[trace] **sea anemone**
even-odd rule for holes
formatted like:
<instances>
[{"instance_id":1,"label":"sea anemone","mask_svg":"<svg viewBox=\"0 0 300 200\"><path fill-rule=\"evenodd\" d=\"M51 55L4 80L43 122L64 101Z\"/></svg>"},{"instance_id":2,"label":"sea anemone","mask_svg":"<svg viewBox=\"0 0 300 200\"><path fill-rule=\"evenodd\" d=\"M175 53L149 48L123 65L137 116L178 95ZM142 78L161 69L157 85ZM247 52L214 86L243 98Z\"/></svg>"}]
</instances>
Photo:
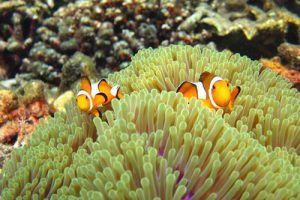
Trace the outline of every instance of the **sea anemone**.
<instances>
[{"instance_id":1,"label":"sea anemone","mask_svg":"<svg viewBox=\"0 0 300 200\"><path fill-rule=\"evenodd\" d=\"M260 73L261 65L256 61L234 54L195 47L183 46L171 46L166 48L142 50L136 55L128 68L110 76L108 81L120 84L125 93L124 98L112 101L111 109L105 112L102 119L97 117L91 121L91 117L79 111L74 102L67 107L66 112L60 112L46 122L42 122L24 147L13 152L11 159L5 164L0 182L0 192L3 199L68 199L72 198L95 199L258 199L300 199L300 181L299 136L299 109L295 105L300 103L299 95L286 80L267 69ZM193 98L190 102L179 93L172 91L183 80L195 81L204 70L210 71L228 79L233 86L240 85L243 89L232 112L226 114L221 110L215 111L201 106L201 102Z\"/></svg>"},{"instance_id":2,"label":"sea anemone","mask_svg":"<svg viewBox=\"0 0 300 200\"><path fill-rule=\"evenodd\" d=\"M109 80L120 85L124 93L146 89L150 91L155 88L159 91L174 91L179 84L185 80L192 81L198 81L200 76L203 71L207 71L212 72L226 79L230 82L232 88L238 85L241 87L241 92L235 103L235 107L233 111L224 115L224 118L226 122L240 131L247 132L267 147L277 147L277 146L296 149L297 152L300 153L300 94L296 89L291 89L292 83L288 82L283 76L279 76L269 69L262 70L261 64L246 57L242 57L238 54L234 54L228 51L218 52L208 48L174 45L172 46L155 49L148 49L140 51L133 58L130 66L122 71L109 75Z\"/></svg>"}]
</instances>

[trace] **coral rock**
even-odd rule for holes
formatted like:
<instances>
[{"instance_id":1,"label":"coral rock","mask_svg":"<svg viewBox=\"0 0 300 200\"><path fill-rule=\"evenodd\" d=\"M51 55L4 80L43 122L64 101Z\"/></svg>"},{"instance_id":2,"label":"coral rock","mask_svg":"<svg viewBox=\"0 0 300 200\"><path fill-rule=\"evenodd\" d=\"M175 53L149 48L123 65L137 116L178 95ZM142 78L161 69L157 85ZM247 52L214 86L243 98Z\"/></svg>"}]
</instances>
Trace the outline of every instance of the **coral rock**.
<instances>
[{"instance_id":1,"label":"coral rock","mask_svg":"<svg viewBox=\"0 0 300 200\"><path fill-rule=\"evenodd\" d=\"M67 104L67 103L71 101L74 96L74 93L71 91L67 91L62 94L54 101L53 106L56 111L65 111L65 107Z\"/></svg>"},{"instance_id":2,"label":"coral rock","mask_svg":"<svg viewBox=\"0 0 300 200\"><path fill-rule=\"evenodd\" d=\"M10 154L13 149L14 148L10 145L5 145L0 143L0 173L1 175L1 171L3 167L3 165L7 159L8 160L10 158Z\"/></svg>"},{"instance_id":3,"label":"coral rock","mask_svg":"<svg viewBox=\"0 0 300 200\"><path fill-rule=\"evenodd\" d=\"M262 64L264 69L266 68L270 68L273 71L284 76L285 77L292 83L293 83L296 88L300 91L300 73L298 70L290 69L282 65L280 59L277 57L274 58L270 60L268 59L262 59L260 60Z\"/></svg>"},{"instance_id":4,"label":"coral rock","mask_svg":"<svg viewBox=\"0 0 300 200\"><path fill-rule=\"evenodd\" d=\"M6 115L6 122L0 129L0 143L7 144L14 144L18 146L33 132L35 128L39 123L39 118L46 118L50 113L49 106L43 101L36 101L26 105L22 104L21 106L7 114Z\"/></svg>"},{"instance_id":5,"label":"coral rock","mask_svg":"<svg viewBox=\"0 0 300 200\"><path fill-rule=\"evenodd\" d=\"M0 1L0 22L1 20L0 29L0 57L4 54L2 62L7 66L8 66L7 71L8 76L11 77L18 71L24 57L28 55L29 51L33 44L36 40L37 32L37 27L39 23L43 21L44 17L48 15L54 7L54 0L38 0L34 1L28 0L13 0L11 1ZM60 1L60 5L62 5L67 1L63 0L64 1Z\"/></svg>"},{"instance_id":6,"label":"coral rock","mask_svg":"<svg viewBox=\"0 0 300 200\"><path fill-rule=\"evenodd\" d=\"M39 80L34 80L26 83L23 87L19 88L19 91L17 91L21 94L22 98L21 99L22 103L26 105L39 100L44 100L44 88L45 86L43 82Z\"/></svg>"},{"instance_id":7,"label":"coral rock","mask_svg":"<svg viewBox=\"0 0 300 200\"><path fill-rule=\"evenodd\" d=\"M0 90L0 124L5 122L6 118L6 115L11 111L16 108L17 108L18 104L18 98L16 94L13 91L9 90Z\"/></svg>"},{"instance_id":8,"label":"coral rock","mask_svg":"<svg viewBox=\"0 0 300 200\"><path fill-rule=\"evenodd\" d=\"M279 55L285 60L289 63L290 63L290 67L297 69L299 72L300 70L300 45L295 45L287 43L282 43L278 48Z\"/></svg>"},{"instance_id":9,"label":"coral rock","mask_svg":"<svg viewBox=\"0 0 300 200\"><path fill-rule=\"evenodd\" d=\"M91 78L93 78L97 76L97 72L95 68L95 64L92 59L88 56L80 52L76 52L63 66L62 71L60 87L61 90L65 90L69 88L82 76L87 76Z\"/></svg>"}]
</instances>

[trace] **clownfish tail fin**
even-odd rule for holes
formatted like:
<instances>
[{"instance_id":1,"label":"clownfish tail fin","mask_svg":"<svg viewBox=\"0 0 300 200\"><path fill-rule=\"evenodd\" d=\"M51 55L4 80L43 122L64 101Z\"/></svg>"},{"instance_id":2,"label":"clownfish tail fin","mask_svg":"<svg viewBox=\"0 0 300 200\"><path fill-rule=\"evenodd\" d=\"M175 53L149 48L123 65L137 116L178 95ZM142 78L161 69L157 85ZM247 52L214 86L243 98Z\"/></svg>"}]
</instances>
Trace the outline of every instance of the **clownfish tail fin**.
<instances>
[{"instance_id":1,"label":"clownfish tail fin","mask_svg":"<svg viewBox=\"0 0 300 200\"><path fill-rule=\"evenodd\" d=\"M185 84L190 83L187 81L185 81L181 83L178 87L176 91L177 92L179 92L184 93L186 89Z\"/></svg>"},{"instance_id":2,"label":"clownfish tail fin","mask_svg":"<svg viewBox=\"0 0 300 200\"><path fill-rule=\"evenodd\" d=\"M116 97L117 99L121 99L123 96L122 91L121 93L120 87L118 87Z\"/></svg>"},{"instance_id":3,"label":"clownfish tail fin","mask_svg":"<svg viewBox=\"0 0 300 200\"><path fill-rule=\"evenodd\" d=\"M185 81L181 84L180 84L176 91L177 92L178 92L182 93L184 97L190 98L194 97L198 98L198 94L197 87L196 85L190 82L186 81Z\"/></svg>"}]
</instances>

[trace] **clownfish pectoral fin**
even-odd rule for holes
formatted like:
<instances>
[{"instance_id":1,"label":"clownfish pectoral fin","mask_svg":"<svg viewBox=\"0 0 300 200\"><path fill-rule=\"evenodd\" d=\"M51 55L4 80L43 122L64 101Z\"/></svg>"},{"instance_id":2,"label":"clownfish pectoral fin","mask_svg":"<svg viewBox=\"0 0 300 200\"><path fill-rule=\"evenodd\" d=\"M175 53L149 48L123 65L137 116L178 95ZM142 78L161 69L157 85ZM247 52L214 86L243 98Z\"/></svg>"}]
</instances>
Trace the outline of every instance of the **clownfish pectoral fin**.
<instances>
[{"instance_id":1,"label":"clownfish pectoral fin","mask_svg":"<svg viewBox=\"0 0 300 200\"><path fill-rule=\"evenodd\" d=\"M202 107L205 107L216 110L218 109L216 108L212 105L210 100L208 99L204 99L206 100L202 100L201 103Z\"/></svg>"},{"instance_id":2,"label":"clownfish pectoral fin","mask_svg":"<svg viewBox=\"0 0 300 200\"><path fill-rule=\"evenodd\" d=\"M99 105L103 104L108 100L107 95L101 92L101 93L96 94L94 98L93 99L93 104L96 109Z\"/></svg>"},{"instance_id":3,"label":"clownfish pectoral fin","mask_svg":"<svg viewBox=\"0 0 300 200\"><path fill-rule=\"evenodd\" d=\"M100 92L102 92L106 94L109 94L112 87L107 83L105 79L102 79L98 84L98 88Z\"/></svg>"},{"instance_id":4,"label":"clownfish pectoral fin","mask_svg":"<svg viewBox=\"0 0 300 200\"><path fill-rule=\"evenodd\" d=\"M201 100L201 103L202 107L206 107L211 108L211 104L209 100L207 99L203 100L205 99Z\"/></svg>"},{"instance_id":5,"label":"clownfish pectoral fin","mask_svg":"<svg viewBox=\"0 0 300 200\"><path fill-rule=\"evenodd\" d=\"M102 117L102 116L101 112L96 109L93 109L90 113L94 115L96 117Z\"/></svg>"},{"instance_id":6,"label":"clownfish pectoral fin","mask_svg":"<svg viewBox=\"0 0 300 200\"><path fill-rule=\"evenodd\" d=\"M121 99L123 96L122 91L121 93L120 86L117 90L117 96L116 94L117 99Z\"/></svg>"},{"instance_id":7,"label":"clownfish pectoral fin","mask_svg":"<svg viewBox=\"0 0 300 200\"><path fill-rule=\"evenodd\" d=\"M235 87L231 93L231 96L230 101L228 107L230 111L232 111L234 102L239 93L240 93L241 89L238 85L237 87Z\"/></svg>"},{"instance_id":8,"label":"clownfish pectoral fin","mask_svg":"<svg viewBox=\"0 0 300 200\"><path fill-rule=\"evenodd\" d=\"M185 81L178 87L176 92L179 92L183 93L183 96L189 98L195 97L198 98L198 94L197 87L196 85L190 82L186 81Z\"/></svg>"},{"instance_id":9,"label":"clownfish pectoral fin","mask_svg":"<svg viewBox=\"0 0 300 200\"><path fill-rule=\"evenodd\" d=\"M241 90L240 86L236 86L238 87L235 87L231 93L231 101L234 101L240 92Z\"/></svg>"},{"instance_id":10,"label":"clownfish pectoral fin","mask_svg":"<svg viewBox=\"0 0 300 200\"><path fill-rule=\"evenodd\" d=\"M80 90L83 90L89 93L90 95L91 91L91 84L90 80L86 77L82 77L84 78L81 78L81 85Z\"/></svg>"}]
</instances>

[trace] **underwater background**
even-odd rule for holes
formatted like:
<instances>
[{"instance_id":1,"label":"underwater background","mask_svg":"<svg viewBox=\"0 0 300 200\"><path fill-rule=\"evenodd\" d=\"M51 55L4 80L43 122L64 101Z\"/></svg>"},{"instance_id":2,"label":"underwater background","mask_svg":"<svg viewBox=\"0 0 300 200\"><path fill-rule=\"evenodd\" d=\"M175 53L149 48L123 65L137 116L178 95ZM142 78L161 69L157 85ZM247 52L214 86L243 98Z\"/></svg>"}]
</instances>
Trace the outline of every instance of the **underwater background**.
<instances>
[{"instance_id":1,"label":"underwater background","mask_svg":"<svg viewBox=\"0 0 300 200\"><path fill-rule=\"evenodd\" d=\"M295 0L155 0L151 1L125 0L60 0L0 0L0 199L208 199L300 199L300 0ZM231 89L239 85L241 89L231 112L220 109L214 110L205 107L195 98L189 101L175 90L184 81L197 81L204 70L218 75L229 81ZM81 77L88 77L94 82L104 78L112 85L119 85L124 95L120 100L115 99L104 109L102 117L95 117L79 110L75 102Z\"/></svg>"}]
</instances>

